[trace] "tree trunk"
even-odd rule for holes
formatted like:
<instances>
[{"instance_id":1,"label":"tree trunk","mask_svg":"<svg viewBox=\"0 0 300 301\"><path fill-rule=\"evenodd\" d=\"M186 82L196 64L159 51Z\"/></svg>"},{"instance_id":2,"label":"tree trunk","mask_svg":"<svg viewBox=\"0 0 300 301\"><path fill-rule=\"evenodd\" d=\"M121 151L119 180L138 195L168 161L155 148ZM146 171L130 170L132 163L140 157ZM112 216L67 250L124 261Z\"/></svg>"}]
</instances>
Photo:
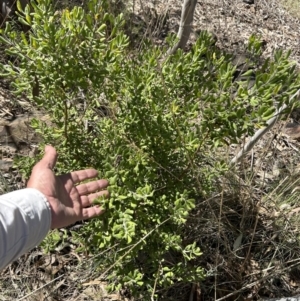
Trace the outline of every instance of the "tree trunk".
<instances>
[{"instance_id":1,"label":"tree trunk","mask_svg":"<svg viewBox=\"0 0 300 301\"><path fill-rule=\"evenodd\" d=\"M189 38L190 34L192 30L192 26L194 13L197 2L197 0L184 0L183 5L181 16L180 24L178 33L177 34L178 41L173 47L168 50L167 55L171 55L175 53L178 48L184 48Z\"/></svg>"}]
</instances>

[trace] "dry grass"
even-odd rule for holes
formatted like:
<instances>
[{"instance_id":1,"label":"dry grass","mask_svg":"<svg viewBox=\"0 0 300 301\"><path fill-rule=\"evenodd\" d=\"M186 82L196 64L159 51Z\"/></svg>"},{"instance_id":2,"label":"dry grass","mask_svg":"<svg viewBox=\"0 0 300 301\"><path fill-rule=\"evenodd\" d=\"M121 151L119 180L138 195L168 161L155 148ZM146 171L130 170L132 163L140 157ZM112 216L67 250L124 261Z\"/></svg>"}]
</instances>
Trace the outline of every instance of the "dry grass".
<instances>
[{"instance_id":1,"label":"dry grass","mask_svg":"<svg viewBox=\"0 0 300 301\"><path fill-rule=\"evenodd\" d=\"M299 142L291 140L287 137L281 135L280 127L267 135L254 149L252 154L216 184L220 191L206 200L199 200L197 207L191 215L187 224L185 235L186 243L197 242L203 253L200 259L193 264L206 268L207 278L199 286L201 290L201 300L256 300L263 298L294 295L300 291L300 237L299 233L300 225L300 205L299 201L300 193L300 180L299 159L297 150L300 146ZM288 143L289 147L283 147L284 143Z\"/></svg>"},{"instance_id":2,"label":"dry grass","mask_svg":"<svg viewBox=\"0 0 300 301\"><path fill-rule=\"evenodd\" d=\"M281 0L280 2L282 3L283 7L284 7L295 17L300 19L300 0Z\"/></svg>"},{"instance_id":3,"label":"dry grass","mask_svg":"<svg viewBox=\"0 0 300 301\"><path fill-rule=\"evenodd\" d=\"M68 251L66 255L57 251L50 254L44 254L39 247L19 259L4 270L0 275L0 300L37 301L72 301L95 300L99 301L116 300L124 300L117 294L108 294L105 288L107 285L104 281L97 279L100 273L96 271L94 263L94 258L76 254L72 251Z\"/></svg>"}]
</instances>

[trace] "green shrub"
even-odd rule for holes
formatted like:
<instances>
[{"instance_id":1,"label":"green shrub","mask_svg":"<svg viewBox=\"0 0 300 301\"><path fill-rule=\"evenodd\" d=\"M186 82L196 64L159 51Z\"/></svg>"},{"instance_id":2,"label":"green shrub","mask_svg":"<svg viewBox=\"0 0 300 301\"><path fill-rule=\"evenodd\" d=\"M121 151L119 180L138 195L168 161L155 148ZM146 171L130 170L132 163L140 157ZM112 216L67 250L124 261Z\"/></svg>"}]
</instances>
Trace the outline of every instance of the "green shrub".
<instances>
[{"instance_id":1,"label":"green shrub","mask_svg":"<svg viewBox=\"0 0 300 301\"><path fill-rule=\"evenodd\" d=\"M148 298L155 295L157 288L169 287L178 282L190 282L202 280L206 272L195 264L197 257L201 255L200 246L195 242L191 244L185 241L184 233L186 220L196 201L210 194L217 180L229 167L218 155L223 146L239 142L246 134L251 134L274 113L273 103L280 105L299 87L299 79L287 56L277 52L274 61L267 61L256 73L256 84L249 90L248 84L252 71L244 75L244 81L232 82L235 69L230 62L229 56L222 53L214 46L211 37L204 31L189 52L178 51L174 56L164 58L165 50L145 42L140 53L128 52L128 39L122 31L123 22L122 15L114 17L105 11L106 1L90 0L85 8L76 7L71 10L54 11L50 0L38 0L31 12L27 8L22 22L31 26L31 31L26 34L12 31L9 22L1 36L1 41L7 45L7 51L15 60L2 66L2 75L10 78L16 94L25 95L51 116L52 127L36 119L31 125L43 136L43 143L50 143L56 147L59 153L58 173L93 166L100 171L101 176L110 179L110 200L97 200L107 210L104 215L88 223L79 235L88 251L102 256L96 256L100 269L105 270L113 288L128 287L133 295ZM260 49L259 42L252 38L249 49L257 53ZM24 158L18 166L28 166L24 171L28 173L33 162L24 162Z\"/></svg>"}]
</instances>

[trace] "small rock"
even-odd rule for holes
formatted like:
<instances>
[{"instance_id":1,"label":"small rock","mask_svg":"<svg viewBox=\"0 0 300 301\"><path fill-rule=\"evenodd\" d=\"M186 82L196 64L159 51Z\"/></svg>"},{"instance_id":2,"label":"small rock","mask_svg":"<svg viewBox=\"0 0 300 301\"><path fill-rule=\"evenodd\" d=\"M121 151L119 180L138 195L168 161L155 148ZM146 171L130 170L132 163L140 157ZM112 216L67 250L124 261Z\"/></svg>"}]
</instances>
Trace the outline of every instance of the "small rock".
<instances>
[{"instance_id":1,"label":"small rock","mask_svg":"<svg viewBox=\"0 0 300 301\"><path fill-rule=\"evenodd\" d=\"M243 0L244 3L250 4L254 4L254 0Z\"/></svg>"},{"instance_id":2,"label":"small rock","mask_svg":"<svg viewBox=\"0 0 300 301\"><path fill-rule=\"evenodd\" d=\"M12 168L13 164L13 160L8 158L6 158L1 160L0 161L0 170L6 172L7 172Z\"/></svg>"},{"instance_id":3,"label":"small rock","mask_svg":"<svg viewBox=\"0 0 300 301\"><path fill-rule=\"evenodd\" d=\"M287 135L293 139L299 139L300 137L300 125L295 123L287 123L284 129L283 128L283 133Z\"/></svg>"}]
</instances>

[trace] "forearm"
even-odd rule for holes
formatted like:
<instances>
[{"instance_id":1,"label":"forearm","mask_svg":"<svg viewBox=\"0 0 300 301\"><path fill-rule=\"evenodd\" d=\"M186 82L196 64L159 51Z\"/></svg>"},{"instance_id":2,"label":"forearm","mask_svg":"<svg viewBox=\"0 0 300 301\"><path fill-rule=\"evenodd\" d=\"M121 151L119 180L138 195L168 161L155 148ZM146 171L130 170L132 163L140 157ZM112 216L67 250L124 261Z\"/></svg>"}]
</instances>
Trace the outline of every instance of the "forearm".
<instances>
[{"instance_id":1,"label":"forearm","mask_svg":"<svg viewBox=\"0 0 300 301\"><path fill-rule=\"evenodd\" d=\"M51 214L50 207L44 195L35 189L28 188L12 192L1 196L0 197L0 270L2 269L12 261L16 259L30 249L38 245L44 238L50 229L51 221Z\"/></svg>"}]
</instances>

